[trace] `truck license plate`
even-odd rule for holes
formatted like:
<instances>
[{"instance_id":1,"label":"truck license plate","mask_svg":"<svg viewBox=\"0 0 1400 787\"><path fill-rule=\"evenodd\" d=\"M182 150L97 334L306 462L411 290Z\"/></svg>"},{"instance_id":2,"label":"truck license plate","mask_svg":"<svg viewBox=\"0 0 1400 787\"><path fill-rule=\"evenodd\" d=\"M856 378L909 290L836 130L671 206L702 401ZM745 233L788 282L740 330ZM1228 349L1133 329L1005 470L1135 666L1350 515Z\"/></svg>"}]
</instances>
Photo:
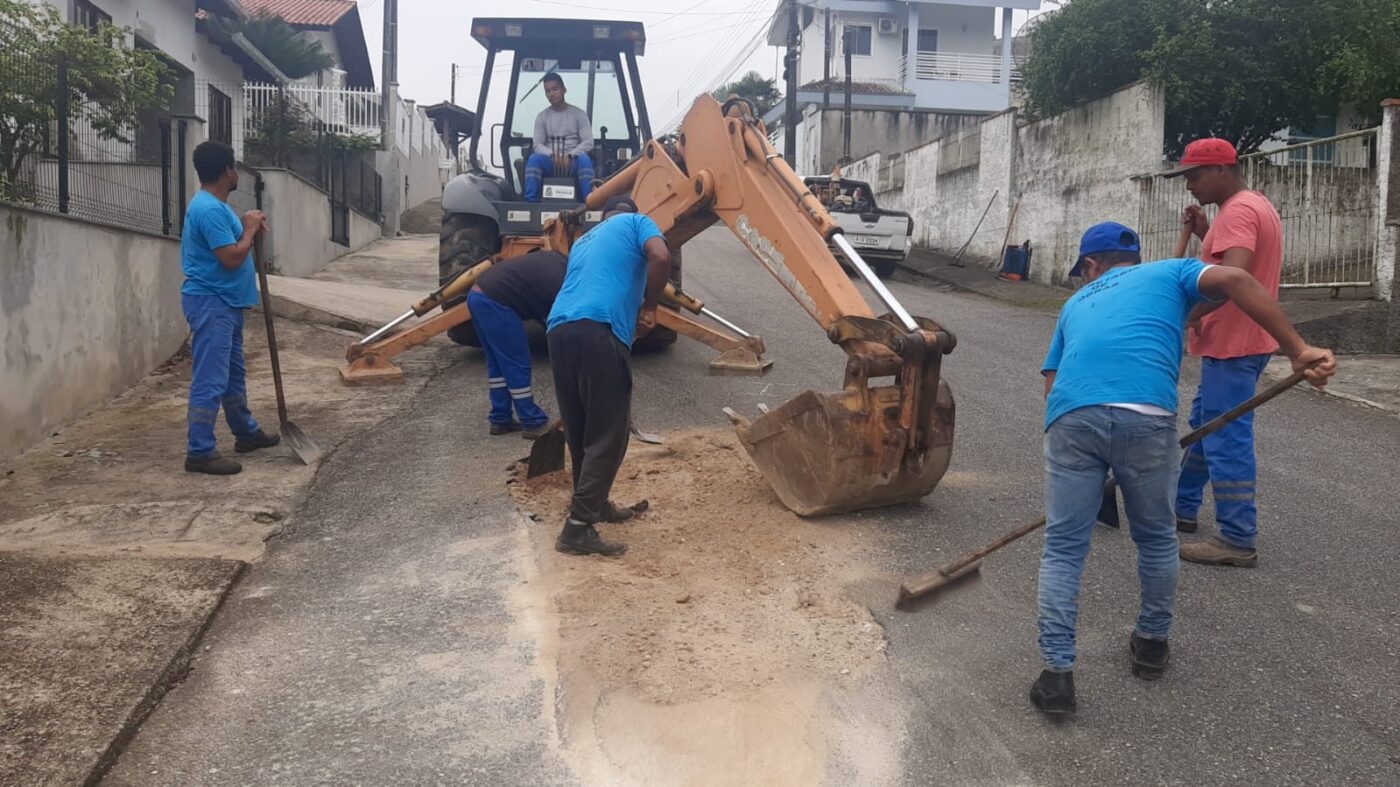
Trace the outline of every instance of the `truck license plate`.
<instances>
[{"instance_id":1,"label":"truck license plate","mask_svg":"<svg viewBox=\"0 0 1400 787\"><path fill-rule=\"evenodd\" d=\"M854 246L875 247L880 246L882 240L879 236L859 235L849 235L849 237Z\"/></svg>"}]
</instances>

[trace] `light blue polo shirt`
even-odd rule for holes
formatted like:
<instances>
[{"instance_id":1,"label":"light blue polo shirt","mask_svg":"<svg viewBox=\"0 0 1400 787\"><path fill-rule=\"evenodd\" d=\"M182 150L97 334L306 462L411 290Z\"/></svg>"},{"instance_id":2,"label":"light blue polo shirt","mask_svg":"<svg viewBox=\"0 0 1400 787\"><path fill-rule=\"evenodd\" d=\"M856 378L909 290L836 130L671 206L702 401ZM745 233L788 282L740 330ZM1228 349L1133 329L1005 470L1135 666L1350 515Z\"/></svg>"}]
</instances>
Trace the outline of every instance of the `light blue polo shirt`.
<instances>
[{"instance_id":1,"label":"light blue polo shirt","mask_svg":"<svg viewBox=\"0 0 1400 787\"><path fill-rule=\"evenodd\" d=\"M1059 417L1081 407L1118 403L1148 404L1175 413L1178 407L1178 378L1183 352L1183 334L1190 310L1204 299L1197 283L1209 266L1196 259L1172 259L1111 269L1081 289L1063 306L1042 371L1058 372L1047 401L1044 426L1047 430Z\"/></svg>"},{"instance_id":2,"label":"light blue polo shirt","mask_svg":"<svg viewBox=\"0 0 1400 787\"><path fill-rule=\"evenodd\" d=\"M180 292L185 295L219 296L230 308L250 308L260 302L251 252L237 269L226 268L214 253L214 249L237 244L242 237L243 225L240 217L226 203L202 188L191 200L187 208L181 239L182 268L185 279Z\"/></svg>"},{"instance_id":3,"label":"light blue polo shirt","mask_svg":"<svg viewBox=\"0 0 1400 787\"><path fill-rule=\"evenodd\" d=\"M571 246L564 283L549 314L548 331L568 322L591 320L609 325L617 339L630 349L634 338L638 313L644 297L648 265L644 245L649 240L663 235L652 218L642 214L622 213L609 218L586 233Z\"/></svg>"}]
</instances>

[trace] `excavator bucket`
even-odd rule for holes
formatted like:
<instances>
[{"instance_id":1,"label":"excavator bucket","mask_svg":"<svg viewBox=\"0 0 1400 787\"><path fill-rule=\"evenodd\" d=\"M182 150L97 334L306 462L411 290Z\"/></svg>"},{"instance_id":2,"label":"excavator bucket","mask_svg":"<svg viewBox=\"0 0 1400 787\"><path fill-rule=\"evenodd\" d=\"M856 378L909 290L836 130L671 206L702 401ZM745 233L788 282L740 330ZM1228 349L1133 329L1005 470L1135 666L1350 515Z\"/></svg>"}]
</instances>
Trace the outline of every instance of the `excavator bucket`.
<instances>
[{"instance_id":1,"label":"excavator bucket","mask_svg":"<svg viewBox=\"0 0 1400 787\"><path fill-rule=\"evenodd\" d=\"M751 422L732 414L742 446L786 507L802 516L818 516L919 500L930 493L943 477L951 461L955 405L948 384L939 380L936 399L932 403L929 433L912 436L891 418L898 406L900 390L897 386L869 389L870 408L860 408L861 395L807 391Z\"/></svg>"}]
</instances>

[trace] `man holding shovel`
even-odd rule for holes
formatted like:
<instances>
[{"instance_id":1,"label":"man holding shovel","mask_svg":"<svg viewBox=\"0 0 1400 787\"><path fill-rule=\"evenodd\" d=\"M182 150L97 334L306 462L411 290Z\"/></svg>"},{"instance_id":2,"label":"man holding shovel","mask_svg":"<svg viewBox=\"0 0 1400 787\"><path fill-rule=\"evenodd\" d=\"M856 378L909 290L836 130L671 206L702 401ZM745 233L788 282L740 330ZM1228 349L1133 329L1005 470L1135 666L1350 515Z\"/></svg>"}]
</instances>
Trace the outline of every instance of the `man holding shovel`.
<instances>
[{"instance_id":1,"label":"man holding shovel","mask_svg":"<svg viewBox=\"0 0 1400 787\"><path fill-rule=\"evenodd\" d=\"M548 343L557 398L572 463L573 489L568 516L555 546L562 554L619 556L626 546L601 539L594 525L609 519L614 507L607 498L628 447L632 383L630 351L638 326L647 331L655 325L655 310L669 278L671 258L664 236L652 218L640 213L629 197L615 196L604 205L604 221L583 235L571 248L567 273L548 320Z\"/></svg>"},{"instance_id":2,"label":"man holding shovel","mask_svg":"<svg viewBox=\"0 0 1400 787\"><path fill-rule=\"evenodd\" d=\"M1175 255L1184 257L1192 234L1201 239L1200 258L1206 262L1241 269L1254 277L1275 300L1279 292L1283 246L1282 224L1278 212L1263 194L1246 189L1235 148L1226 139L1208 138L1188 144L1180 164L1167 177L1184 176L1187 188L1200 204L1187 207ZM1252 415L1246 414L1191 448L1186 457L1175 498L1178 530L1194 534L1207 481L1212 485L1218 536L1181 545L1181 558L1195 563L1252 567L1257 563L1256 463ZM1201 380L1191 408L1190 423L1195 428L1253 396L1262 371L1278 344L1270 334L1250 320L1235 304L1199 306L1190 320L1189 353L1201 357ZM1201 205L1220 205L1215 222L1208 222Z\"/></svg>"},{"instance_id":3,"label":"man holding shovel","mask_svg":"<svg viewBox=\"0 0 1400 787\"><path fill-rule=\"evenodd\" d=\"M245 311L259 303L256 275L251 252L258 236L267 230L266 216L259 210L248 210L241 219L227 204L228 195L238 187L239 176L231 146L210 140L197 145L191 156L202 187L189 202L182 231L181 253L184 282L181 289L183 310L191 329L192 375L188 406L188 438L185 471L227 476L241 472L241 465L218 454L214 431L220 406L235 437L235 451L242 453L277 445L281 437L263 432L247 406L242 332Z\"/></svg>"},{"instance_id":4,"label":"man holding shovel","mask_svg":"<svg viewBox=\"0 0 1400 787\"><path fill-rule=\"evenodd\" d=\"M1074 670L1079 588L1106 477L1111 469L1124 496L1132 537L1139 549L1140 613L1129 642L1135 676L1148 680L1159 678L1167 665L1179 563L1174 506L1179 460L1176 424L1178 374L1182 355L1181 336L1193 308L1202 303L1230 303L1277 340L1296 368L1320 388L1336 370L1330 350L1311 347L1302 340L1269 292L1243 269L1180 258L1140 265L1140 240L1134 231L1123 225L1107 221L1090 228L1081 239L1080 256L1070 273L1088 282L1063 306L1043 369L1047 402L1044 445L1046 530L1039 580L1039 644L1045 668L1030 690L1031 703L1046 713L1063 714L1075 711Z\"/></svg>"}]
</instances>

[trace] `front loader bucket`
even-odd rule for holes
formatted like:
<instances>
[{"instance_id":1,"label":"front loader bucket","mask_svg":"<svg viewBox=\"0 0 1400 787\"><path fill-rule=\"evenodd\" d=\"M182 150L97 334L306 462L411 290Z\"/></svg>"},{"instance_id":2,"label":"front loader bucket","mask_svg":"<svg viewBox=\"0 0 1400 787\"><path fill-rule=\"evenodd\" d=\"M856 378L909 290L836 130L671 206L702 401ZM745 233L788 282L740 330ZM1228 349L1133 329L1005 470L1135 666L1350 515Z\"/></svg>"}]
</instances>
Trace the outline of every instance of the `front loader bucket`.
<instances>
[{"instance_id":1,"label":"front loader bucket","mask_svg":"<svg viewBox=\"0 0 1400 787\"><path fill-rule=\"evenodd\" d=\"M891 417L899 403L899 387L872 388L868 407L860 408L861 397L846 393L805 392L752 422L738 422L737 433L741 443L785 506L801 516L833 514L918 500L932 492L945 473L951 460L954 408L950 387L940 379L931 413L929 433L906 450L911 436Z\"/></svg>"}]
</instances>

